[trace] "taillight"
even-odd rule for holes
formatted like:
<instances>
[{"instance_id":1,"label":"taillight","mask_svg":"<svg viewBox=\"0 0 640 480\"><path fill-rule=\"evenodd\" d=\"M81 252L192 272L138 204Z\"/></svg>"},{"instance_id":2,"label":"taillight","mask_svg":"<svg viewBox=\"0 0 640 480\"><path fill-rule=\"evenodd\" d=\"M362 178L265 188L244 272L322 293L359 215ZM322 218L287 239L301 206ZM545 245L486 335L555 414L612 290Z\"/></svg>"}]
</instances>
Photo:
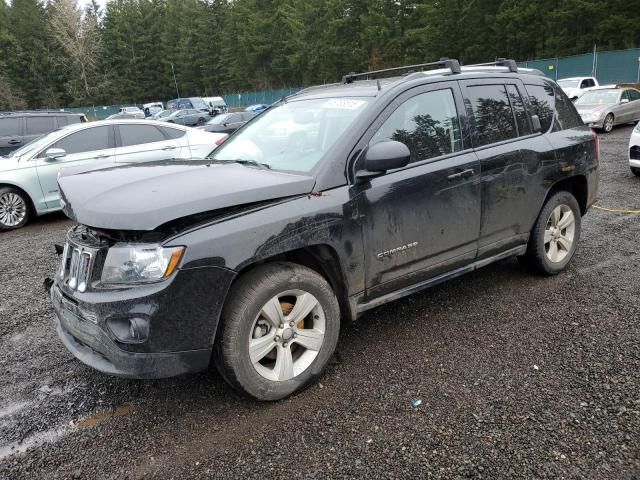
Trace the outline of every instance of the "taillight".
<instances>
[{"instance_id":1,"label":"taillight","mask_svg":"<svg viewBox=\"0 0 640 480\"><path fill-rule=\"evenodd\" d=\"M599 162L600 160L600 138L596 131L592 129L592 134L594 138L596 149L596 161Z\"/></svg>"},{"instance_id":2,"label":"taillight","mask_svg":"<svg viewBox=\"0 0 640 480\"><path fill-rule=\"evenodd\" d=\"M228 137L228 135L225 135L215 142L215 144L219 146L224 143L224 142Z\"/></svg>"}]
</instances>

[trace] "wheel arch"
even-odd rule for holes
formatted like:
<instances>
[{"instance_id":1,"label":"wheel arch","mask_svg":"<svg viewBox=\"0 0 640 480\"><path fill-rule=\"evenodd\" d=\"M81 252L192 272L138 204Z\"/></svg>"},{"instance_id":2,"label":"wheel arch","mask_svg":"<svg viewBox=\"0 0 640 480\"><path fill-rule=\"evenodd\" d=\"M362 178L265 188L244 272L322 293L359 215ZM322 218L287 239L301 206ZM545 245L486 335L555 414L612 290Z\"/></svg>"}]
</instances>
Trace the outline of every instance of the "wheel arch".
<instances>
[{"instance_id":1,"label":"wheel arch","mask_svg":"<svg viewBox=\"0 0 640 480\"><path fill-rule=\"evenodd\" d=\"M244 274L258 266L267 263L286 261L307 267L319 274L329 282L339 302L342 318L348 321L354 320L356 316L355 309L349 301L347 282L337 251L329 244L315 244L281 252L269 257L257 259L242 266L235 278L231 286Z\"/></svg>"},{"instance_id":2,"label":"wheel arch","mask_svg":"<svg viewBox=\"0 0 640 480\"><path fill-rule=\"evenodd\" d=\"M588 200L588 184L586 176L582 175L577 175L563 179L557 182L549 189L542 205L544 205L551 196L560 191L568 191L576 198L582 215L586 213L588 206L587 204Z\"/></svg>"},{"instance_id":3,"label":"wheel arch","mask_svg":"<svg viewBox=\"0 0 640 480\"><path fill-rule=\"evenodd\" d=\"M38 215L38 212L36 208L33 200L28 192L23 188L19 185L5 182L0 182L0 188L12 188L18 191L24 195L28 203L27 207L29 208L29 213L33 215Z\"/></svg>"}]
</instances>

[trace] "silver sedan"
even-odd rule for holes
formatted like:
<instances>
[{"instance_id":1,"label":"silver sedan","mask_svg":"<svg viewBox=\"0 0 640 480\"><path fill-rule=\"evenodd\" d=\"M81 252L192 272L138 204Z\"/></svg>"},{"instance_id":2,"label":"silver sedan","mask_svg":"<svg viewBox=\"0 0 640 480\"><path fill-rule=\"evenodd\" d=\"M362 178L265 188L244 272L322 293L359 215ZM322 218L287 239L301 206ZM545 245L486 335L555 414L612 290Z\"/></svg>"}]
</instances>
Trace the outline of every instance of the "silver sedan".
<instances>
[{"instance_id":1,"label":"silver sedan","mask_svg":"<svg viewBox=\"0 0 640 480\"><path fill-rule=\"evenodd\" d=\"M611 131L614 126L637 121L640 120L640 91L630 88L601 87L587 91L574 103L584 123L589 127L599 129L607 133Z\"/></svg>"}]
</instances>

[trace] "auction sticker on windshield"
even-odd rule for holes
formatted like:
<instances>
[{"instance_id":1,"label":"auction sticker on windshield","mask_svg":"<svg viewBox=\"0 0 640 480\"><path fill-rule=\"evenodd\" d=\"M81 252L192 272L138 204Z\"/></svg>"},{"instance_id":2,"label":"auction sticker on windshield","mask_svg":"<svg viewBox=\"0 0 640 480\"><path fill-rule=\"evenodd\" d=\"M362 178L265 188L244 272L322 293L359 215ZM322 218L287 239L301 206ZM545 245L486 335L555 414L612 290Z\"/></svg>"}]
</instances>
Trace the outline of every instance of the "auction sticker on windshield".
<instances>
[{"instance_id":1,"label":"auction sticker on windshield","mask_svg":"<svg viewBox=\"0 0 640 480\"><path fill-rule=\"evenodd\" d=\"M322 105L323 108L343 109L348 110L355 110L363 106L366 102L362 100L358 100L346 98L335 98L329 100Z\"/></svg>"}]
</instances>

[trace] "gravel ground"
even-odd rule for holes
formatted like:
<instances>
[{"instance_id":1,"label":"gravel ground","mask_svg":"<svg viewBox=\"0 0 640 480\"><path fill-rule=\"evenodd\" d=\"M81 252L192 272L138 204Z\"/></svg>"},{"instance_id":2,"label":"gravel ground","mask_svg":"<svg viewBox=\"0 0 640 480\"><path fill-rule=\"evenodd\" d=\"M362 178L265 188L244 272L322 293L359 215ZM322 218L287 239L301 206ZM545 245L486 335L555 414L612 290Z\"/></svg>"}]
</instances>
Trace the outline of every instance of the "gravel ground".
<instances>
[{"instance_id":1,"label":"gravel ground","mask_svg":"<svg viewBox=\"0 0 640 480\"><path fill-rule=\"evenodd\" d=\"M372 311L342 332L338 354L320 383L280 403L261 404L236 396L214 371L160 381L135 381L113 378L91 370L74 359L59 342L52 325L52 310L42 287L43 278L52 274L56 264L52 244L61 240L70 223L60 214L43 218L22 230L0 235L0 479L69 478L321 478L356 477L379 478L578 478L611 479L640 478L640 289L639 216L593 210L584 218L581 246L567 272L551 279L527 275L514 260L504 261L409 298ZM626 148L631 129L625 126L602 138L600 206L640 209L640 179L631 176L626 161ZM423 401L416 409L410 405L416 398Z\"/></svg>"}]
</instances>

